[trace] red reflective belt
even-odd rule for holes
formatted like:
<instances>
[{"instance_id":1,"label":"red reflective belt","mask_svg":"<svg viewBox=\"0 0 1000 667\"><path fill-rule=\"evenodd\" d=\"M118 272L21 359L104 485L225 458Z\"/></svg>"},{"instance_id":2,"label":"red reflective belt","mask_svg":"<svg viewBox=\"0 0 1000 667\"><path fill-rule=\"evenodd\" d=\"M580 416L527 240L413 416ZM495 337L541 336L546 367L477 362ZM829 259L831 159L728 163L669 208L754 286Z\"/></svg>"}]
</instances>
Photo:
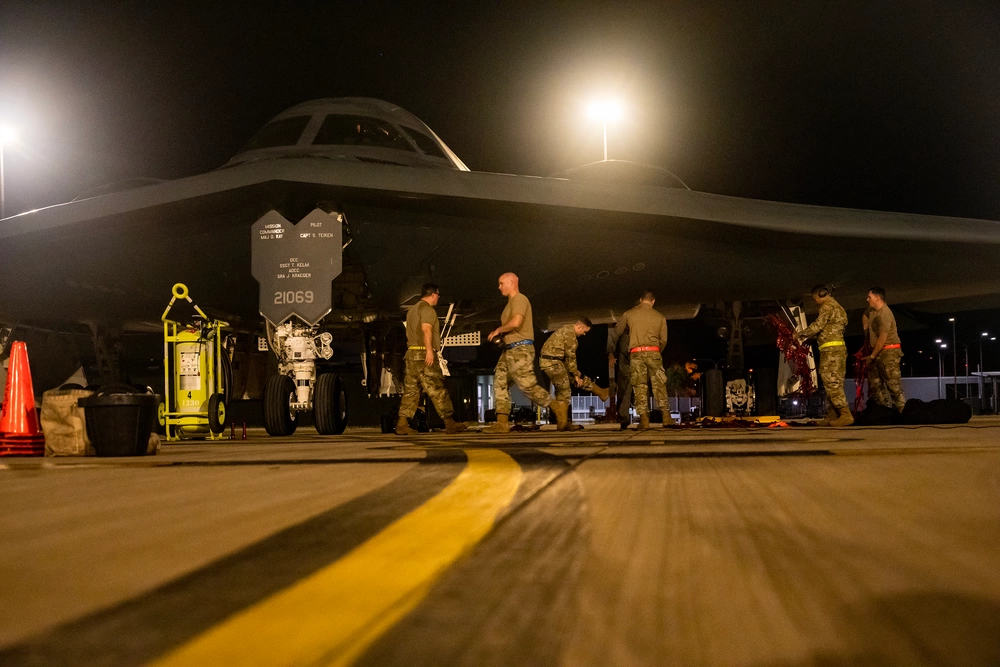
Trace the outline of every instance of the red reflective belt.
<instances>
[{"instance_id":1,"label":"red reflective belt","mask_svg":"<svg viewBox=\"0 0 1000 667\"><path fill-rule=\"evenodd\" d=\"M899 349L901 348L901 344L893 344L889 345L884 345L882 349Z\"/></svg>"},{"instance_id":2,"label":"red reflective belt","mask_svg":"<svg viewBox=\"0 0 1000 667\"><path fill-rule=\"evenodd\" d=\"M659 352L660 348L656 346L638 346L640 347L631 348L629 353L646 352Z\"/></svg>"}]
</instances>

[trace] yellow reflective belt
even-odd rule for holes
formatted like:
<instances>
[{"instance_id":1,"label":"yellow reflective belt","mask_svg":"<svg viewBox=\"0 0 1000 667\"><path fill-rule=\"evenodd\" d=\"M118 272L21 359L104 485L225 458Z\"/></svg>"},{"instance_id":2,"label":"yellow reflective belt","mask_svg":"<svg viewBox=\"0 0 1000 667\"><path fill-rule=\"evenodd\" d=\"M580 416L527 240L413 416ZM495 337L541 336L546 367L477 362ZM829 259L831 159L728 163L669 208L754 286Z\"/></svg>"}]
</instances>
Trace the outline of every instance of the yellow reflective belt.
<instances>
[{"instance_id":1,"label":"yellow reflective belt","mask_svg":"<svg viewBox=\"0 0 1000 667\"><path fill-rule=\"evenodd\" d=\"M426 346L408 346L409 351L410 350L426 350Z\"/></svg>"},{"instance_id":2,"label":"yellow reflective belt","mask_svg":"<svg viewBox=\"0 0 1000 667\"><path fill-rule=\"evenodd\" d=\"M831 341L824 343L819 346L819 349L823 349L828 347L841 346L845 346L845 342L841 340L839 341Z\"/></svg>"}]
</instances>

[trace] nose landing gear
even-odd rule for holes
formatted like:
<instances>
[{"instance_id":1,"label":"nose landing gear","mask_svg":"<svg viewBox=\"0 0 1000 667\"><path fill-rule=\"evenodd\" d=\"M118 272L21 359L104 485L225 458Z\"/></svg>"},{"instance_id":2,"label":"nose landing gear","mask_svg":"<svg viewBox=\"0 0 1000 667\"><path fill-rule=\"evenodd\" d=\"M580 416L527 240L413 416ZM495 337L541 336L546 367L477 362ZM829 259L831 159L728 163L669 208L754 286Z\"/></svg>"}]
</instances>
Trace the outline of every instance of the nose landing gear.
<instances>
[{"instance_id":1,"label":"nose landing gear","mask_svg":"<svg viewBox=\"0 0 1000 667\"><path fill-rule=\"evenodd\" d=\"M287 436L295 433L300 413L313 411L316 429L322 435L338 435L344 432L347 422L347 401L342 379L335 373L316 375L316 362L317 358L328 359L332 356L331 333L319 331L319 327L287 322L273 328L268 322L268 344L278 357L280 374L269 379L264 389L264 425L268 434L274 436Z\"/></svg>"}]
</instances>

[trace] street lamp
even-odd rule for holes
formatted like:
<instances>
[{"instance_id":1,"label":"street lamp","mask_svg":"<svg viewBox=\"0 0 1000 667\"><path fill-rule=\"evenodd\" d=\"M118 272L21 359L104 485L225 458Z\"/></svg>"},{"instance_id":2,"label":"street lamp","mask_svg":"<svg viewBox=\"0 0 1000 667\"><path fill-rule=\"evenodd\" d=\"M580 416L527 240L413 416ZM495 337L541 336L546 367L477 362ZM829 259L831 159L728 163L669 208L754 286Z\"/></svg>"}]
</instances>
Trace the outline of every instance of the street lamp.
<instances>
[{"instance_id":1,"label":"street lamp","mask_svg":"<svg viewBox=\"0 0 1000 667\"><path fill-rule=\"evenodd\" d=\"M977 392L980 402L981 409L985 410L986 409L984 398L985 391L983 353L983 341L989 339L989 332L982 332L979 341L979 360L977 386Z\"/></svg>"},{"instance_id":2,"label":"street lamp","mask_svg":"<svg viewBox=\"0 0 1000 667\"><path fill-rule=\"evenodd\" d=\"M3 152L5 144L10 144L16 142L16 131L12 127L5 125L0 125L0 219L5 218L5 199L4 176L4 167Z\"/></svg>"},{"instance_id":3,"label":"street lamp","mask_svg":"<svg viewBox=\"0 0 1000 667\"><path fill-rule=\"evenodd\" d=\"M939 399L942 398L942 385L943 365L941 349L947 349L947 344L942 342L942 339L936 339L935 342L938 346L938 368L939 372L938 383Z\"/></svg>"},{"instance_id":4,"label":"street lamp","mask_svg":"<svg viewBox=\"0 0 1000 667\"><path fill-rule=\"evenodd\" d=\"M978 369L980 373L984 372L983 355L983 340L994 340L993 338L989 338L989 332L982 332L979 341L979 367Z\"/></svg>"},{"instance_id":5,"label":"street lamp","mask_svg":"<svg viewBox=\"0 0 1000 667\"><path fill-rule=\"evenodd\" d=\"M588 112L591 118L602 121L603 129L603 147L604 161L608 161L607 134L607 127L608 121L613 121L620 118L622 113L622 107L618 101L607 99L593 102L589 105Z\"/></svg>"},{"instance_id":6,"label":"street lamp","mask_svg":"<svg viewBox=\"0 0 1000 667\"><path fill-rule=\"evenodd\" d=\"M957 342L955 318L953 317L948 319L952 323L953 333L953 369L955 398L958 399L957 380Z\"/></svg>"},{"instance_id":7,"label":"street lamp","mask_svg":"<svg viewBox=\"0 0 1000 667\"><path fill-rule=\"evenodd\" d=\"M964 398L969 398L969 356L970 351L969 348L970 343L966 343L961 341L957 341L954 351L957 357L958 345L961 345L965 351L965 363L966 377L964 385Z\"/></svg>"}]
</instances>

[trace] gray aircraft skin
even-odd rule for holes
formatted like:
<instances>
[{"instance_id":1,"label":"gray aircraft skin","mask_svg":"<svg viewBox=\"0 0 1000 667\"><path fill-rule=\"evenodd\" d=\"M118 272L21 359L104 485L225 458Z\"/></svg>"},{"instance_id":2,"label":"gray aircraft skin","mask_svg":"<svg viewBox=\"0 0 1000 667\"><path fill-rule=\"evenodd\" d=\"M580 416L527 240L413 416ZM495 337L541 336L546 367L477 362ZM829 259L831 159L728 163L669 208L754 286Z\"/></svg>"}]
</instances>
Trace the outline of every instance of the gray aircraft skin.
<instances>
[{"instance_id":1,"label":"gray aircraft skin","mask_svg":"<svg viewBox=\"0 0 1000 667\"><path fill-rule=\"evenodd\" d=\"M892 303L921 303L924 310L990 305L1000 290L1000 222L846 209L735 198L640 182L604 182L588 178L550 178L471 172L425 124L400 108L375 99L322 99L291 108L275 118L230 162L213 172L31 211L0 221L0 322L42 325L73 322L130 330L155 330L173 283L186 282L199 305L226 319L259 325L257 285L250 273L250 226L272 208L295 222L317 207L345 214L344 272L333 282L333 310L324 322L330 327L400 319L401 308L419 298L420 284L431 279L442 286L442 303L455 302L466 323L496 319L502 306L496 277L514 270L533 303L536 327L549 328L582 312L603 323L632 305L640 289L652 288L670 317L692 317L702 303L799 298L814 283L834 283L845 306L861 306L869 286L885 285Z\"/></svg>"}]
</instances>

